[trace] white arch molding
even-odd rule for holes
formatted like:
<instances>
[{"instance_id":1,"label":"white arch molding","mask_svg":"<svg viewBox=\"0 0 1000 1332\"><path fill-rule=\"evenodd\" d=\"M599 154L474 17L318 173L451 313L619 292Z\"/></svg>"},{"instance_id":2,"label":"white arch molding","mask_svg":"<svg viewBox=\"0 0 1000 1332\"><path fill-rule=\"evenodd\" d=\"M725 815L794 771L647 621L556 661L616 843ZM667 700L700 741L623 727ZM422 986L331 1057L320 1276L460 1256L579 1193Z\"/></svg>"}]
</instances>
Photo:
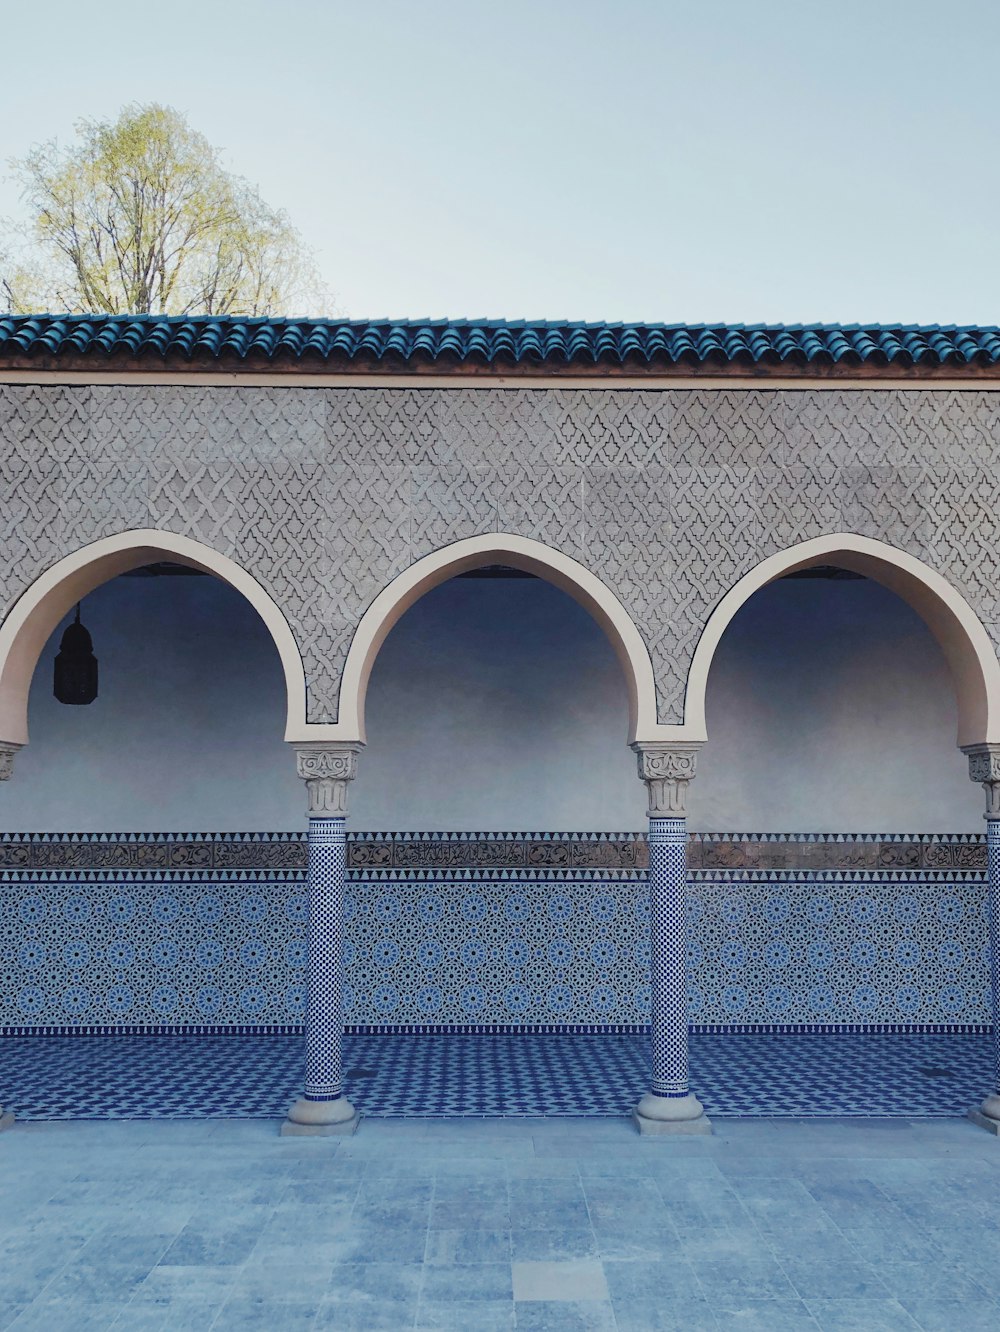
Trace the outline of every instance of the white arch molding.
<instances>
[{"instance_id":1,"label":"white arch molding","mask_svg":"<svg viewBox=\"0 0 1000 1332\"><path fill-rule=\"evenodd\" d=\"M451 578L487 564L502 563L539 576L569 594L593 616L613 645L625 676L629 705L629 740L642 743L706 741L705 697L710 668L721 638L734 616L756 591L788 573L820 564L831 564L871 577L904 598L922 617L944 650L954 678L959 709L958 745L1000 743L1000 663L988 634L969 604L945 579L914 557L882 542L845 532L808 540L766 559L740 579L715 607L702 632L688 674L683 725L659 725L657 719L654 673L644 640L620 601L596 576L570 557L539 542L510 534L488 534L459 541L420 559L386 586L365 612L354 635L342 676L337 723L307 722L305 674L297 644L282 611L261 585L234 561L193 539L156 529L138 529L93 542L58 561L23 593L0 626L0 740L17 745L27 743L27 704L32 675L46 640L74 604L109 579L157 560L168 559L214 575L241 593L260 615L278 651L285 680L287 707L285 739L293 743L332 741L364 742L366 693L372 667L385 638L407 609L429 590Z\"/></svg>"},{"instance_id":2,"label":"white arch molding","mask_svg":"<svg viewBox=\"0 0 1000 1332\"><path fill-rule=\"evenodd\" d=\"M880 541L849 533L836 533L802 542L765 560L739 580L715 607L699 639L688 676L683 727L673 728L675 738L701 742L707 739L705 703L709 671L722 635L737 612L760 588L792 572L823 564L833 565L874 579L901 597L921 616L946 654L955 686L959 715L957 744L961 746L1000 742L1000 661L989 635L971 606L943 577L916 558Z\"/></svg>"},{"instance_id":3,"label":"white arch molding","mask_svg":"<svg viewBox=\"0 0 1000 1332\"><path fill-rule=\"evenodd\" d=\"M167 559L215 576L239 592L260 615L279 653L286 686L287 710L285 739L298 740L307 736L305 675L297 644L281 609L258 582L231 559L190 538L156 529L137 529L90 543L57 562L35 580L15 603L0 627L0 740L21 746L28 741L27 710L30 683L45 643L64 616L80 600L108 580L150 563Z\"/></svg>"},{"instance_id":4,"label":"white arch molding","mask_svg":"<svg viewBox=\"0 0 1000 1332\"><path fill-rule=\"evenodd\" d=\"M310 739L365 742L365 698L374 661L388 634L407 609L431 589L456 576L490 564L503 564L538 576L568 594L590 613L609 639L621 664L628 692L630 741L666 738L677 729L657 726L653 667L644 640L620 601L601 581L576 560L537 541L510 534L494 533L461 540L419 559L384 588L365 612L353 637L342 676L337 724L309 726Z\"/></svg>"}]
</instances>

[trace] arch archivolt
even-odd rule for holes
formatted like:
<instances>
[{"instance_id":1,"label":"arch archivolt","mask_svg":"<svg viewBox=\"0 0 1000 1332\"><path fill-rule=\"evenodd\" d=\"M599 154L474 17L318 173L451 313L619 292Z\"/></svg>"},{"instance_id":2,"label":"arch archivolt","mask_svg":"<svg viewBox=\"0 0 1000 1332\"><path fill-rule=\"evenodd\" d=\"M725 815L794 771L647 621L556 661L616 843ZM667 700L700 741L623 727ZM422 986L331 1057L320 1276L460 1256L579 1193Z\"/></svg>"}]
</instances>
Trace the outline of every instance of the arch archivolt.
<instances>
[{"instance_id":1,"label":"arch archivolt","mask_svg":"<svg viewBox=\"0 0 1000 1332\"><path fill-rule=\"evenodd\" d=\"M644 639L624 607L609 587L576 560L539 542L512 534L494 533L463 539L419 559L384 588L367 609L354 634L343 671L337 724L309 727L313 739L365 741L365 702L371 671L380 648L398 619L424 594L452 577L491 564L502 564L533 574L564 591L588 611L609 638L621 665L628 693L630 741L652 739L673 729L656 725L656 692L652 664Z\"/></svg>"},{"instance_id":2,"label":"arch archivolt","mask_svg":"<svg viewBox=\"0 0 1000 1332\"><path fill-rule=\"evenodd\" d=\"M759 589L789 573L820 564L832 564L871 577L902 597L921 615L944 650L954 678L959 710L958 745L1000 743L1000 663L986 630L968 603L943 577L916 558L885 543L845 532L807 540L768 558L740 578L714 608L704 626L688 671L683 724L659 725L653 664L641 632L614 593L578 561L540 542L507 533L486 534L461 540L419 559L390 582L369 605L354 634L342 674L337 723L311 723L307 721L305 675L297 642L280 607L256 579L235 561L190 538L154 529L139 529L96 541L57 561L22 594L0 626L0 741L17 746L27 742L27 704L32 675L46 640L77 601L111 578L160 559L181 563L218 577L244 596L262 618L279 654L285 679L287 706L285 738L292 742L365 742L365 700L372 668L383 642L403 614L424 594L452 577L489 564L505 564L545 579L581 604L607 635L621 664L628 694L630 741L642 744L706 741L705 697L710 668L723 633L739 610Z\"/></svg>"},{"instance_id":3,"label":"arch archivolt","mask_svg":"<svg viewBox=\"0 0 1000 1332\"><path fill-rule=\"evenodd\" d=\"M281 609L261 585L235 561L190 538L156 529L137 529L99 540L65 556L39 576L14 604L0 627L0 741L21 746L28 740L27 707L32 677L45 643L68 611L82 598L110 579L150 563L166 560L188 566L219 578L245 597L261 617L279 653L285 680L287 702L286 739L298 739L306 729L306 694L304 673L298 646Z\"/></svg>"},{"instance_id":4,"label":"arch archivolt","mask_svg":"<svg viewBox=\"0 0 1000 1332\"><path fill-rule=\"evenodd\" d=\"M1000 661L989 635L971 606L944 578L920 560L881 541L849 533L836 533L805 541L767 558L742 577L717 604L705 624L688 672L683 727L671 728L677 737L699 742L707 739L705 701L709 671L723 633L739 610L762 587L792 572L819 565L833 565L869 577L893 591L917 611L942 647L954 679L959 715L957 744L963 746L1000 742Z\"/></svg>"},{"instance_id":5,"label":"arch archivolt","mask_svg":"<svg viewBox=\"0 0 1000 1332\"><path fill-rule=\"evenodd\" d=\"M494 534L462 540L420 559L388 584L367 609L354 634L341 679L338 721L332 724L307 722L305 676L299 648L281 608L257 581L236 562L193 539L156 529L133 530L94 542L64 557L38 577L15 603L0 627L0 741L17 747L28 742L27 705L32 676L47 639L76 602L112 578L154 561L171 560L216 576L242 594L260 615L280 655L288 700L285 739L294 743L334 741L365 742L365 698L372 667L385 638L407 609L432 588L457 575L488 564L503 563L541 577L569 594L591 614L610 639L624 671L629 703L629 739L648 739L672 730L656 725L656 693L651 661L641 634L617 598L600 580L572 558L541 543L514 535Z\"/></svg>"}]
</instances>

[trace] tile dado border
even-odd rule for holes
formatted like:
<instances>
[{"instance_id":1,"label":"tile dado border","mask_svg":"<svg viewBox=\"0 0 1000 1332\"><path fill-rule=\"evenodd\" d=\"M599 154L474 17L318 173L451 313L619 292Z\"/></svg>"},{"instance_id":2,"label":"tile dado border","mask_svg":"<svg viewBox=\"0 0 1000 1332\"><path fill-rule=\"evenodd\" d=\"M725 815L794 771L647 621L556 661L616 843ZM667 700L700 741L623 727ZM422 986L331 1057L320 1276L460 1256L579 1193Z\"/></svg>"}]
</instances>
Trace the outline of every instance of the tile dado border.
<instances>
[{"instance_id":1,"label":"tile dado border","mask_svg":"<svg viewBox=\"0 0 1000 1332\"><path fill-rule=\"evenodd\" d=\"M983 871L987 868L985 836L978 834L812 834L799 836L779 834L693 834L689 840L688 863L690 869L736 869L842 871L921 870Z\"/></svg>"},{"instance_id":2,"label":"tile dado border","mask_svg":"<svg viewBox=\"0 0 1000 1332\"><path fill-rule=\"evenodd\" d=\"M0 1026L0 1039L31 1039L48 1036L91 1037L124 1036L203 1037L263 1036L304 1037L305 1028L303 1023L275 1024L194 1024L189 1026L158 1024L69 1024ZM763 1035L777 1037L792 1035L898 1035L989 1036L994 1031L991 1023L784 1023L703 1023L689 1021L689 1031L696 1036L733 1035ZM650 1024L477 1024L346 1024L343 1029L346 1036L493 1036L501 1038L524 1035L650 1036Z\"/></svg>"},{"instance_id":3,"label":"tile dado border","mask_svg":"<svg viewBox=\"0 0 1000 1332\"><path fill-rule=\"evenodd\" d=\"M0 870L305 870L307 862L306 838L302 832L228 833L0 833ZM644 870L649 858L643 833L403 833L353 833L348 838L348 869L361 871L463 869L571 870L575 869ZM690 870L737 869L839 871L920 870L983 871L986 867L985 838L979 834L859 834L695 833L690 836L688 860Z\"/></svg>"},{"instance_id":4,"label":"tile dado border","mask_svg":"<svg viewBox=\"0 0 1000 1332\"><path fill-rule=\"evenodd\" d=\"M94 871L133 870L283 870L306 869L307 849L304 833L0 833L0 870Z\"/></svg>"},{"instance_id":5,"label":"tile dado border","mask_svg":"<svg viewBox=\"0 0 1000 1332\"><path fill-rule=\"evenodd\" d=\"M648 864L648 850L645 835L640 833L395 833L391 834L361 833L348 837L348 868L372 871L396 869L599 869L644 869Z\"/></svg>"}]
</instances>

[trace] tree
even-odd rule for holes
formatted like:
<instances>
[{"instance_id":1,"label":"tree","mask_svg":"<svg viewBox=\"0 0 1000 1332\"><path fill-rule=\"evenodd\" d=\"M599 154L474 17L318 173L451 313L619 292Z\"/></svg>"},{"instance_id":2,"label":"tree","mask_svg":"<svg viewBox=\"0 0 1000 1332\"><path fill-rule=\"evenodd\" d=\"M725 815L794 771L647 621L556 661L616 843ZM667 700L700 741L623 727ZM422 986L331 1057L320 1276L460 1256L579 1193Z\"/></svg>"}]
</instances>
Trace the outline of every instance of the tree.
<instances>
[{"instance_id":1,"label":"tree","mask_svg":"<svg viewBox=\"0 0 1000 1332\"><path fill-rule=\"evenodd\" d=\"M82 120L76 124L77 143L63 150L52 140L11 163L31 218L19 227L7 224L9 257L0 257L0 300L13 312L266 315L313 310L326 298L312 258L284 212L269 207L252 184L223 170L217 151L173 108L154 104L125 106L115 122Z\"/></svg>"}]
</instances>

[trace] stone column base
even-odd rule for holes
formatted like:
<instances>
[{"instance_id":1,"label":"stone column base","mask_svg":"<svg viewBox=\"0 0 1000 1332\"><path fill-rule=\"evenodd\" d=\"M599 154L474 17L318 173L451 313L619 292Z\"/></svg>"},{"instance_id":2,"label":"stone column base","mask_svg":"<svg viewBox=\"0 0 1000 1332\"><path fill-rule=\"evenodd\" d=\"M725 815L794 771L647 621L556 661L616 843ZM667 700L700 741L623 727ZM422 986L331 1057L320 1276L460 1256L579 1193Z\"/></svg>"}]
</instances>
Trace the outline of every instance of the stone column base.
<instances>
[{"instance_id":1,"label":"stone column base","mask_svg":"<svg viewBox=\"0 0 1000 1332\"><path fill-rule=\"evenodd\" d=\"M979 1127L985 1129L996 1136L1000 1136L1000 1121L984 1114L977 1108L973 1108L968 1113L968 1118Z\"/></svg>"},{"instance_id":2,"label":"stone column base","mask_svg":"<svg viewBox=\"0 0 1000 1332\"><path fill-rule=\"evenodd\" d=\"M697 1098L691 1093L684 1097L661 1097L647 1092L632 1112L633 1122L640 1134L649 1135L679 1134L684 1135L704 1135L713 1133L712 1126Z\"/></svg>"},{"instance_id":3,"label":"stone column base","mask_svg":"<svg viewBox=\"0 0 1000 1332\"><path fill-rule=\"evenodd\" d=\"M691 1120L664 1120L650 1119L640 1114L637 1109L633 1109L631 1116L635 1126L641 1135L711 1135L714 1131L710 1120L703 1113L699 1118Z\"/></svg>"},{"instance_id":4,"label":"stone column base","mask_svg":"<svg viewBox=\"0 0 1000 1332\"><path fill-rule=\"evenodd\" d=\"M303 1098L294 1104L280 1130L280 1136L319 1136L352 1135L356 1132L361 1116L344 1096L331 1101L316 1101Z\"/></svg>"},{"instance_id":5,"label":"stone column base","mask_svg":"<svg viewBox=\"0 0 1000 1332\"><path fill-rule=\"evenodd\" d=\"M0 1106L0 1131L4 1131L13 1127L15 1122L15 1114L11 1111L5 1111Z\"/></svg>"},{"instance_id":6,"label":"stone column base","mask_svg":"<svg viewBox=\"0 0 1000 1332\"><path fill-rule=\"evenodd\" d=\"M987 1097L980 1106L972 1109L968 1112L968 1116L976 1125L1000 1137L1000 1093L994 1093Z\"/></svg>"}]
</instances>

